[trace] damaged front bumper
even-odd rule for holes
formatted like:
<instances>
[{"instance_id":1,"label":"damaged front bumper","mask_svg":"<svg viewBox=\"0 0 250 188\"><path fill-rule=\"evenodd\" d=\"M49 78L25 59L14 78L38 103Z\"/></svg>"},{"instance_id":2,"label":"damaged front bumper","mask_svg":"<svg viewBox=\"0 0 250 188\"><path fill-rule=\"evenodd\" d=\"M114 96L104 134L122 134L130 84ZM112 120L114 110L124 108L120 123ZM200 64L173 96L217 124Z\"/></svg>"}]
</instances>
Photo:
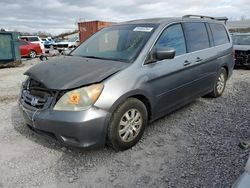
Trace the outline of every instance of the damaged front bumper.
<instances>
[{"instance_id":1,"label":"damaged front bumper","mask_svg":"<svg viewBox=\"0 0 250 188\"><path fill-rule=\"evenodd\" d=\"M27 108L21 99L19 102L19 107L22 114L27 125L33 130L41 135L48 136L58 141L63 144L75 147L85 148L100 147L105 145L106 135L106 128L107 128L110 116L110 113L96 107L92 107L86 111L74 112L58 111L54 111L51 107L44 110L37 109L35 110Z\"/></svg>"},{"instance_id":2,"label":"damaged front bumper","mask_svg":"<svg viewBox=\"0 0 250 188\"><path fill-rule=\"evenodd\" d=\"M235 65L238 66L250 66L250 51L245 51L235 50Z\"/></svg>"}]
</instances>

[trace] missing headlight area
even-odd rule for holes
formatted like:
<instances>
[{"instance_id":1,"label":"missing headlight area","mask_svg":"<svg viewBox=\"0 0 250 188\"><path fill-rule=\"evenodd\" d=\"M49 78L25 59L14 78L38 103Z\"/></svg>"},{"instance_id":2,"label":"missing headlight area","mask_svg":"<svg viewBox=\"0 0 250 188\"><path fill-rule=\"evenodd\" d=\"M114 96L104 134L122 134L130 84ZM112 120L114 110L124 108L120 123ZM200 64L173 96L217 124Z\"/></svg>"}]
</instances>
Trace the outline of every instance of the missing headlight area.
<instances>
[{"instance_id":1,"label":"missing headlight area","mask_svg":"<svg viewBox=\"0 0 250 188\"><path fill-rule=\"evenodd\" d=\"M30 109L34 110L39 109L43 109L48 108L51 104L54 97L56 93L46 88L44 85L37 81L30 78L26 80L26 81L23 85L21 96L21 103Z\"/></svg>"}]
</instances>

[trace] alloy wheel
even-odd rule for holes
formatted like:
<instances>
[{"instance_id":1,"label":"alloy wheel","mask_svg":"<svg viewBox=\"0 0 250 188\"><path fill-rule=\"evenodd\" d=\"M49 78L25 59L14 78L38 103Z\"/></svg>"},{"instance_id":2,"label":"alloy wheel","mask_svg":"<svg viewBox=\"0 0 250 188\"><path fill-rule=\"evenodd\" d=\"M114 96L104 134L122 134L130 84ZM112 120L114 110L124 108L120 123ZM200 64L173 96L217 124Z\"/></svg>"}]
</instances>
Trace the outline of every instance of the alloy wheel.
<instances>
[{"instance_id":1,"label":"alloy wheel","mask_svg":"<svg viewBox=\"0 0 250 188\"><path fill-rule=\"evenodd\" d=\"M130 109L121 117L119 125L119 133L120 139L124 142L130 142L136 138L139 133L142 126L142 116L140 112L136 109Z\"/></svg>"},{"instance_id":2,"label":"alloy wheel","mask_svg":"<svg viewBox=\"0 0 250 188\"><path fill-rule=\"evenodd\" d=\"M217 85L216 89L217 87L217 91L220 95L223 91L225 86L225 75L222 73L221 73L218 78Z\"/></svg>"},{"instance_id":3,"label":"alloy wheel","mask_svg":"<svg viewBox=\"0 0 250 188\"><path fill-rule=\"evenodd\" d=\"M35 51L31 51L29 55L30 55L31 58L35 58L36 56L36 52Z\"/></svg>"}]
</instances>

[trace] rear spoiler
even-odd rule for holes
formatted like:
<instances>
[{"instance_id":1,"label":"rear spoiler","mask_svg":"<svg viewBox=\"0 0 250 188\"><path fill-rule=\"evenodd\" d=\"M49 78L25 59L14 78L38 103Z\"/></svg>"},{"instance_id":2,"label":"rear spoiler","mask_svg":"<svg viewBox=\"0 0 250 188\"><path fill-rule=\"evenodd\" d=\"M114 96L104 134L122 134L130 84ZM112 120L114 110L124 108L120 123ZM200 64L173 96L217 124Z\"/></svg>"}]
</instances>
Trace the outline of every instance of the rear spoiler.
<instances>
[{"instance_id":1,"label":"rear spoiler","mask_svg":"<svg viewBox=\"0 0 250 188\"><path fill-rule=\"evenodd\" d=\"M226 17L213 17L201 15L185 15L181 18L195 18L206 19L210 19L220 21L224 21L225 25L226 23L228 20L228 18Z\"/></svg>"}]
</instances>

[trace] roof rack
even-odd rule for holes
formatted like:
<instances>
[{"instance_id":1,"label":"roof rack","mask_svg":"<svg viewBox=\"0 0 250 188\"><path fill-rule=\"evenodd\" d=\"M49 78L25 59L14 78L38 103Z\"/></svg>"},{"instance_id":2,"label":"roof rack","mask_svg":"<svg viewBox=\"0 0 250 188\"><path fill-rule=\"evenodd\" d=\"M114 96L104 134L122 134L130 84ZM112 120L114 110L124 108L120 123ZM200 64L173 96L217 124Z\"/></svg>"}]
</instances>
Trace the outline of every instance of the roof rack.
<instances>
[{"instance_id":1,"label":"roof rack","mask_svg":"<svg viewBox=\"0 0 250 188\"><path fill-rule=\"evenodd\" d=\"M213 17L201 15L185 15L181 18L199 18L204 19L202 18L216 20L220 21L224 21L225 23L225 25L228 20L228 18L226 17Z\"/></svg>"}]
</instances>

